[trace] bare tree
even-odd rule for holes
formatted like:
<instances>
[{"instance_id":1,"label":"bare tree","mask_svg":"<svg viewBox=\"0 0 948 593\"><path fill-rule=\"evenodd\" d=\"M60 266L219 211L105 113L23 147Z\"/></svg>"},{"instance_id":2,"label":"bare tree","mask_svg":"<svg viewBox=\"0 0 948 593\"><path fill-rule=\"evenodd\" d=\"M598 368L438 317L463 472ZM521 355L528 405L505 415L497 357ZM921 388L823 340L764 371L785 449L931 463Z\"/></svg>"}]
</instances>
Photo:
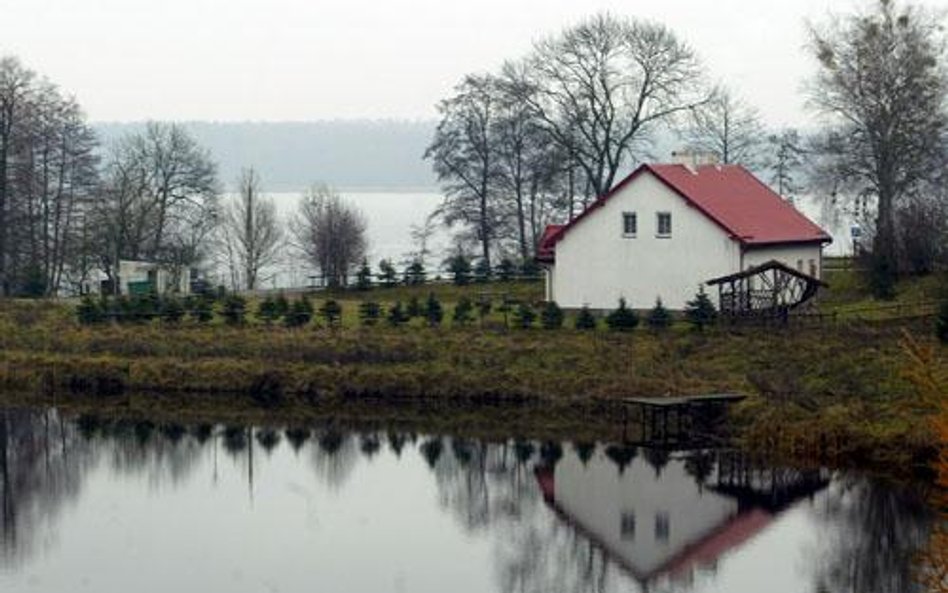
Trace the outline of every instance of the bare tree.
<instances>
[{"instance_id":1,"label":"bare tree","mask_svg":"<svg viewBox=\"0 0 948 593\"><path fill-rule=\"evenodd\" d=\"M497 202L496 180L497 166L496 143L493 138L495 121L499 109L497 80L492 76L469 75L457 86L455 95L441 102L438 107L441 118L432 143L425 153L425 158L430 159L445 194L445 200L436 213L450 226L461 224L472 232L474 240L480 245L482 258L490 265L491 245L496 238L502 218Z\"/></svg>"},{"instance_id":2,"label":"bare tree","mask_svg":"<svg viewBox=\"0 0 948 593\"><path fill-rule=\"evenodd\" d=\"M103 270L112 278L119 259L145 259L165 263L179 270L197 263L206 255L211 231L219 219L219 189L215 166L206 150L197 145L184 128L176 124L152 123L148 124L144 132L131 134L121 139L112 147L105 171L104 186L95 207L97 222L103 233L100 249Z\"/></svg>"},{"instance_id":3,"label":"bare tree","mask_svg":"<svg viewBox=\"0 0 948 593\"><path fill-rule=\"evenodd\" d=\"M309 189L302 197L296 217L290 224L296 243L308 261L320 271L329 287L347 286L350 271L365 258L367 246L365 217L357 208L344 202L336 192L326 185L316 185Z\"/></svg>"},{"instance_id":4,"label":"bare tree","mask_svg":"<svg viewBox=\"0 0 948 593\"><path fill-rule=\"evenodd\" d=\"M228 253L232 254L232 277L242 276L241 284L249 290L257 288L261 271L276 263L282 242L282 233L273 200L261 194L260 176L252 168L243 170L238 186L238 196L225 208L222 223L222 234Z\"/></svg>"},{"instance_id":5,"label":"bare tree","mask_svg":"<svg viewBox=\"0 0 948 593\"><path fill-rule=\"evenodd\" d=\"M912 5L900 6L890 0L879 0L871 12L836 18L823 28L811 27L812 51L820 65L809 96L812 106L822 114L831 128L824 138L820 149L830 157L823 160L832 170L833 183L859 201L870 197L875 206L875 225L873 242L872 285L877 296L891 296L893 280L899 271L899 261L896 214L901 204L922 189L944 166L948 80L944 64L944 40L940 20Z\"/></svg>"},{"instance_id":6,"label":"bare tree","mask_svg":"<svg viewBox=\"0 0 948 593\"><path fill-rule=\"evenodd\" d=\"M649 144L651 131L655 126L692 109L707 100L702 91L702 71L693 51L664 26L599 14L537 44L521 77L523 93L521 97L550 138L573 156L576 163L583 171L593 193L598 196L609 190L629 160L641 156Z\"/></svg>"},{"instance_id":7,"label":"bare tree","mask_svg":"<svg viewBox=\"0 0 948 593\"><path fill-rule=\"evenodd\" d=\"M802 181L800 179L806 158L806 150L802 139L797 131L793 129L786 129L767 137L767 153L762 164L770 173L770 182L778 194L792 202L803 189Z\"/></svg>"},{"instance_id":8,"label":"bare tree","mask_svg":"<svg viewBox=\"0 0 948 593\"><path fill-rule=\"evenodd\" d=\"M692 117L685 136L692 148L716 154L722 163L736 163L755 170L760 166L759 149L764 140L764 130L756 110L737 97L728 88L720 87L715 90L708 101L695 107L691 112Z\"/></svg>"}]
</instances>

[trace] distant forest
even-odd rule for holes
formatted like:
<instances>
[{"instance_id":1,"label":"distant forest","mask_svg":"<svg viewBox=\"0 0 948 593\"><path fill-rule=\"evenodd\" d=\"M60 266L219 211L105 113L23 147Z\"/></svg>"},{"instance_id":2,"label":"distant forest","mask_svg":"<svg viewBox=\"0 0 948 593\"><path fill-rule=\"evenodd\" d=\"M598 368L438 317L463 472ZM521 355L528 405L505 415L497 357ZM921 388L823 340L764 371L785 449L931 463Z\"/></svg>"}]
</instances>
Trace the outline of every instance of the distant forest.
<instances>
[{"instance_id":1,"label":"distant forest","mask_svg":"<svg viewBox=\"0 0 948 593\"><path fill-rule=\"evenodd\" d=\"M182 124L198 144L209 149L219 166L218 176L231 190L240 175L241 168L253 166L260 174L263 187L270 192L299 191L317 181L342 189L435 189L437 185L430 163L423 160L424 151L430 143L437 121L359 120L328 120L311 122L186 122ZM138 132L144 129L145 122L127 123L96 122L92 125L106 149L112 140L130 132Z\"/></svg>"}]
</instances>

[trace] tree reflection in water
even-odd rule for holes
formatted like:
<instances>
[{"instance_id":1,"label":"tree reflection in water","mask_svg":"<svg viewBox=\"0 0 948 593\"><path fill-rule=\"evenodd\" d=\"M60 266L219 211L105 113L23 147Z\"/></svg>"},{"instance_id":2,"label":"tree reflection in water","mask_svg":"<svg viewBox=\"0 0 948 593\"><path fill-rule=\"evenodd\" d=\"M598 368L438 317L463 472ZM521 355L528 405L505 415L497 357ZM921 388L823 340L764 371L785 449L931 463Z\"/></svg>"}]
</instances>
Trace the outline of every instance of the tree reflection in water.
<instances>
[{"instance_id":1,"label":"tree reflection in water","mask_svg":"<svg viewBox=\"0 0 948 593\"><path fill-rule=\"evenodd\" d=\"M377 465L380 460L426 468L436 483L437 501L466 533L492 539L496 589L505 593L638 591L656 584L689 591L691 580L674 576L683 552L655 562L654 580L624 544L618 531L642 534L660 531L652 514L614 518L615 538L582 515L582 498L589 493L592 508L635 509L634 497L651 487L647 495L662 503L662 487L677 495L686 490L719 513L712 527L725 531L736 519L761 521L764 526L792 502L810 503L820 537L820 546L812 551L813 591L911 591L912 583L911 559L928 534L929 516L923 503L901 490L858 479L837 480L830 489L806 502L825 481L805 482L795 490L792 484L780 492L766 489L807 475L800 472L761 471L716 451L672 452L586 442L566 444L516 439L491 443L447 436L421 436L398 431L353 433L334 427L292 427L280 432L271 428L192 426L135 421L106 421L86 416L70 423L55 411L7 410L0 417L0 561L4 567L21 563L39 544L55 537L57 520L64 503L79 496L83 475L101 465L115 475L142 478L152 487L184 482L193 476L203 458L216 469L218 448L245 470L251 491L255 450L267 452L255 462L286 452L308 465L328 488L341 492L363 459ZM686 528L686 516L673 512L667 517L672 539Z\"/></svg>"},{"instance_id":2,"label":"tree reflection in water","mask_svg":"<svg viewBox=\"0 0 948 593\"><path fill-rule=\"evenodd\" d=\"M826 536L821 538L822 543L814 555L818 563L817 590L836 592L908 592L920 590L916 576L915 559L927 540L932 518L930 511L916 491L873 482L867 479L841 479L830 488L823 504L813 508L821 523L828 526Z\"/></svg>"}]
</instances>

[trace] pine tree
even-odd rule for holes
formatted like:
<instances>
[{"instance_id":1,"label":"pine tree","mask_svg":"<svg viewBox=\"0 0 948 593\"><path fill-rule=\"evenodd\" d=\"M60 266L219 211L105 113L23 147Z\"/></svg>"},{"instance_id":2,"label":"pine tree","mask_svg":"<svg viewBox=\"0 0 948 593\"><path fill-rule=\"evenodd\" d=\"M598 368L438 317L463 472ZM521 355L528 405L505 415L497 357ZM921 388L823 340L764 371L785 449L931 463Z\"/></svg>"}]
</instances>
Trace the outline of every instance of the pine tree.
<instances>
[{"instance_id":1,"label":"pine tree","mask_svg":"<svg viewBox=\"0 0 948 593\"><path fill-rule=\"evenodd\" d=\"M303 294L300 298L296 300L289 306L289 310L284 317L284 324L288 327L294 328L303 327L310 323L314 312L313 306L307 295Z\"/></svg>"},{"instance_id":2,"label":"pine tree","mask_svg":"<svg viewBox=\"0 0 948 593\"><path fill-rule=\"evenodd\" d=\"M320 308L319 311L320 316L324 319L330 328L335 328L340 325L342 314L342 307L335 299L327 299Z\"/></svg>"},{"instance_id":3,"label":"pine tree","mask_svg":"<svg viewBox=\"0 0 948 593\"><path fill-rule=\"evenodd\" d=\"M513 314L513 319L516 326L522 329L527 329L532 327L537 317L536 313L528 303L520 303L514 311Z\"/></svg>"},{"instance_id":4,"label":"pine tree","mask_svg":"<svg viewBox=\"0 0 948 593\"><path fill-rule=\"evenodd\" d=\"M268 295L258 304L257 317L265 322L269 326L278 318L277 303L275 299Z\"/></svg>"},{"instance_id":5,"label":"pine tree","mask_svg":"<svg viewBox=\"0 0 948 593\"><path fill-rule=\"evenodd\" d=\"M620 298L618 304L618 308L610 313L606 318L606 323L610 330L628 332L633 330L639 325L639 318L635 311L628 307L625 298Z\"/></svg>"},{"instance_id":6,"label":"pine tree","mask_svg":"<svg viewBox=\"0 0 948 593\"><path fill-rule=\"evenodd\" d=\"M403 308L401 301L396 301L394 305L389 310L387 318L388 321L391 326L396 327L404 325L409 320Z\"/></svg>"},{"instance_id":7,"label":"pine tree","mask_svg":"<svg viewBox=\"0 0 948 593\"><path fill-rule=\"evenodd\" d=\"M580 330L592 330L596 329L597 324L595 316L592 313L587 305L584 305L577 315L575 322L575 329Z\"/></svg>"},{"instance_id":8,"label":"pine tree","mask_svg":"<svg viewBox=\"0 0 948 593\"><path fill-rule=\"evenodd\" d=\"M702 332L706 326L713 324L716 319L717 313L713 304L705 292L702 285L699 290L694 299L686 303L685 316L688 322L692 324L695 329Z\"/></svg>"},{"instance_id":9,"label":"pine tree","mask_svg":"<svg viewBox=\"0 0 948 593\"><path fill-rule=\"evenodd\" d=\"M176 324L180 322L184 316L185 312L184 308L180 300L175 295L169 295L162 300L160 314L162 321L169 324Z\"/></svg>"},{"instance_id":10,"label":"pine tree","mask_svg":"<svg viewBox=\"0 0 948 593\"><path fill-rule=\"evenodd\" d=\"M648 328L655 332L660 332L665 330L671 326L672 320L671 314L663 304L661 298L657 298L655 306L650 310L646 321Z\"/></svg>"},{"instance_id":11,"label":"pine tree","mask_svg":"<svg viewBox=\"0 0 948 593\"><path fill-rule=\"evenodd\" d=\"M503 258L497 267L496 272L499 280L505 282L512 280L516 272L516 267L513 261L509 258Z\"/></svg>"},{"instance_id":12,"label":"pine tree","mask_svg":"<svg viewBox=\"0 0 948 593\"><path fill-rule=\"evenodd\" d=\"M423 316L424 312L418 297L414 294L409 300L405 311L406 315L410 319Z\"/></svg>"},{"instance_id":13,"label":"pine tree","mask_svg":"<svg viewBox=\"0 0 948 593\"><path fill-rule=\"evenodd\" d=\"M372 272L367 260L364 257L356 276L356 289L360 291L366 291L372 288Z\"/></svg>"},{"instance_id":14,"label":"pine tree","mask_svg":"<svg viewBox=\"0 0 948 593\"><path fill-rule=\"evenodd\" d=\"M463 254L460 253L446 260L448 271L452 278L455 285L462 286L469 284L471 277L471 267L470 260Z\"/></svg>"},{"instance_id":15,"label":"pine tree","mask_svg":"<svg viewBox=\"0 0 948 593\"><path fill-rule=\"evenodd\" d=\"M453 322L455 325L464 326L468 325L472 320L474 306L470 299L466 297L462 297L456 304L453 313Z\"/></svg>"},{"instance_id":16,"label":"pine tree","mask_svg":"<svg viewBox=\"0 0 948 593\"><path fill-rule=\"evenodd\" d=\"M404 280L406 285L415 286L424 284L426 280L426 271L423 262L419 259L415 259L406 267Z\"/></svg>"},{"instance_id":17,"label":"pine tree","mask_svg":"<svg viewBox=\"0 0 948 593\"><path fill-rule=\"evenodd\" d=\"M214 300L213 295L199 295L193 302L192 307L189 312L192 319L200 324L206 324L213 320L214 312L213 306Z\"/></svg>"},{"instance_id":18,"label":"pine tree","mask_svg":"<svg viewBox=\"0 0 948 593\"><path fill-rule=\"evenodd\" d=\"M390 261L386 259L382 259L379 264L379 279L382 285L387 288L394 287L397 283L397 273L394 267Z\"/></svg>"},{"instance_id":19,"label":"pine tree","mask_svg":"<svg viewBox=\"0 0 948 593\"><path fill-rule=\"evenodd\" d=\"M541 315L541 324L544 329L551 330L560 329L563 325L565 316L562 310L555 301L547 301L544 305Z\"/></svg>"},{"instance_id":20,"label":"pine tree","mask_svg":"<svg viewBox=\"0 0 948 593\"><path fill-rule=\"evenodd\" d=\"M936 319L936 335L940 342L944 344L948 344L948 298L945 298L940 305L938 315Z\"/></svg>"},{"instance_id":21,"label":"pine tree","mask_svg":"<svg viewBox=\"0 0 948 593\"><path fill-rule=\"evenodd\" d=\"M441 324L443 317L443 310L442 306L433 293L429 293L426 303L425 310L425 317L429 326L434 327Z\"/></svg>"},{"instance_id":22,"label":"pine tree","mask_svg":"<svg viewBox=\"0 0 948 593\"><path fill-rule=\"evenodd\" d=\"M90 296L86 295L82 299L76 309L76 314L78 322L83 325L89 325L101 323L105 320L105 311L101 308L99 303Z\"/></svg>"},{"instance_id":23,"label":"pine tree","mask_svg":"<svg viewBox=\"0 0 948 593\"><path fill-rule=\"evenodd\" d=\"M491 279L492 271L488 261L482 258L478 260L478 261L474 269L474 279L476 283L486 283Z\"/></svg>"},{"instance_id":24,"label":"pine tree","mask_svg":"<svg viewBox=\"0 0 948 593\"><path fill-rule=\"evenodd\" d=\"M230 325L240 325L244 323L246 307L246 302L244 298L237 294L230 294L224 300L221 313L226 323Z\"/></svg>"},{"instance_id":25,"label":"pine tree","mask_svg":"<svg viewBox=\"0 0 948 593\"><path fill-rule=\"evenodd\" d=\"M373 326L377 324L382 315L382 309L378 302L371 301L363 301L359 307L359 315L362 325L367 326Z\"/></svg>"},{"instance_id":26,"label":"pine tree","mask_svg":"<svg viewBox=\"0 0 948 593\"><path fill-rule=\"evenodd\" d=\"M290 309L290 305L284 293L282 291L277 294L275 301L275 311L276 315L275 319L281 318L285 316L289 313Z\"/></svg>"}]
</instances>

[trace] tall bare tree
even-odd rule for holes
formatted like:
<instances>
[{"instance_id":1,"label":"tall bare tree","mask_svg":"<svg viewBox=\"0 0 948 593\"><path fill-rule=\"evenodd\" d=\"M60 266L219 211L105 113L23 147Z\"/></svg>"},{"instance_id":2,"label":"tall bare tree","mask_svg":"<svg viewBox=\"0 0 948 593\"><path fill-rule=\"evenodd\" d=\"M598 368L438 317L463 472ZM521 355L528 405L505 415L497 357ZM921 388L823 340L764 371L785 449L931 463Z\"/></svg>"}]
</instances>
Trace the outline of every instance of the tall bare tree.
<instances>
[{"instance_id":1,"label":"tall bare tree","mask_svg":"<svg viewBox=\"0 0 948 593\"><path fill-rule=\"evenodd\" d=\"M200 147L181 125L150 122L143 132L131 134L119 140L112 148L105 171L105 180L96 209L98 223L104 232L100 252L104 270L111 277L119 259L144 259L165 263L177 270L194 265L207 255L211 232L219 219L219 188L215 165L206 150Z\"/></svg>"},{"instance_id":2,"label":"tall bare tree","mask_svg":"<svg viewBox=\"0 0 948 593\"><path fill-rule=\"evenodd\" d=\"M707 100L702 85L702 70L693 51L664 26L600 14L567 29L560 34L537 43L523 71L522 98L550 138L573 156L576 163L583 171L593 193L599 195L611 189L619 173L634 159L642 156L650 141L650 134L656 126L692 109Z\"/></svg>"},{"instance_id":3,"label":"tall bare tree","mask_svg":"<svg viewBox=\"0 0 948 593\"><path fill-rule=\"evenodd\" d=\"M258 287L261 272L276 263L283 238L274 201L262 194L259 176L252 167L242 172L238 185L238 196L226 206L222 219L222 238L231 257L231 275L237 285L241 285L250 291Z\"/></svg>"},{"instance_id":4,"label":"tall bare tree","mask_svg":"<svg viewBox=\"0 0 948 593\"><path fill-rule=\"evenodd\" d=\"M734 163L743 165L750 169L757 169L761 164L759 155L761 146L765 138L764 130L757 111L724 87L717 87L707 102L697 106L691 112L691 118L685 136L691 148L716 154L722 163Z\"/></svg>"},{"instance_id":5,"label":"tall bare tree","mask_svg":"<svg viewBox=\"0 0 948 593\"><path fill-rule=\"evenodd\" d=\"M899 271L897 212L901 204L922 189L945 165L945 139L948 123L945 110L948 84L944 61L945 42L940 20L913 5L900 5L890 0L878 0L871 11L834 19L822 27L811 27L811 49L819 64L809 101L831 127L820 146L836 184L856 199L871 198L875 205L875 225L873 241L872 285L877 297L891 296L894 279Z\"/></svg>"},{"instance_id":6,"label":"tall bare tree","mask_svg":"<svg viewBox=\"0 0 948 593\"><path fill-rule=\"evenodd\" d=\"M495 123L499 111L498 98L498 84L495 77L483 75L469 75L455 88L455 95L441 102L438 107L441 117L432 142L425 154L425 158L430 159L446 197L436 213L450 226L460 224L472 233L474 239L480 246L482 259L489 265L491 260L491 247L497 236L502 217L497 202L497 147L494 139Z\"/></svg>"},{"instance_id":7,"label":"tall bare tree","mask_svg":"<svg viewBox=\"0 0 948 593\"><path fill-rule=\"evenodd\" d=\"M367 246L365 217L357 208L347 203L332 189L325 185L314 185L303 195L295 218L291 223L291 229L298 247L310 263L320 271L328 286L333 287L347 286L350 271L365 258Z\"/></svg>"}]
</instances>

